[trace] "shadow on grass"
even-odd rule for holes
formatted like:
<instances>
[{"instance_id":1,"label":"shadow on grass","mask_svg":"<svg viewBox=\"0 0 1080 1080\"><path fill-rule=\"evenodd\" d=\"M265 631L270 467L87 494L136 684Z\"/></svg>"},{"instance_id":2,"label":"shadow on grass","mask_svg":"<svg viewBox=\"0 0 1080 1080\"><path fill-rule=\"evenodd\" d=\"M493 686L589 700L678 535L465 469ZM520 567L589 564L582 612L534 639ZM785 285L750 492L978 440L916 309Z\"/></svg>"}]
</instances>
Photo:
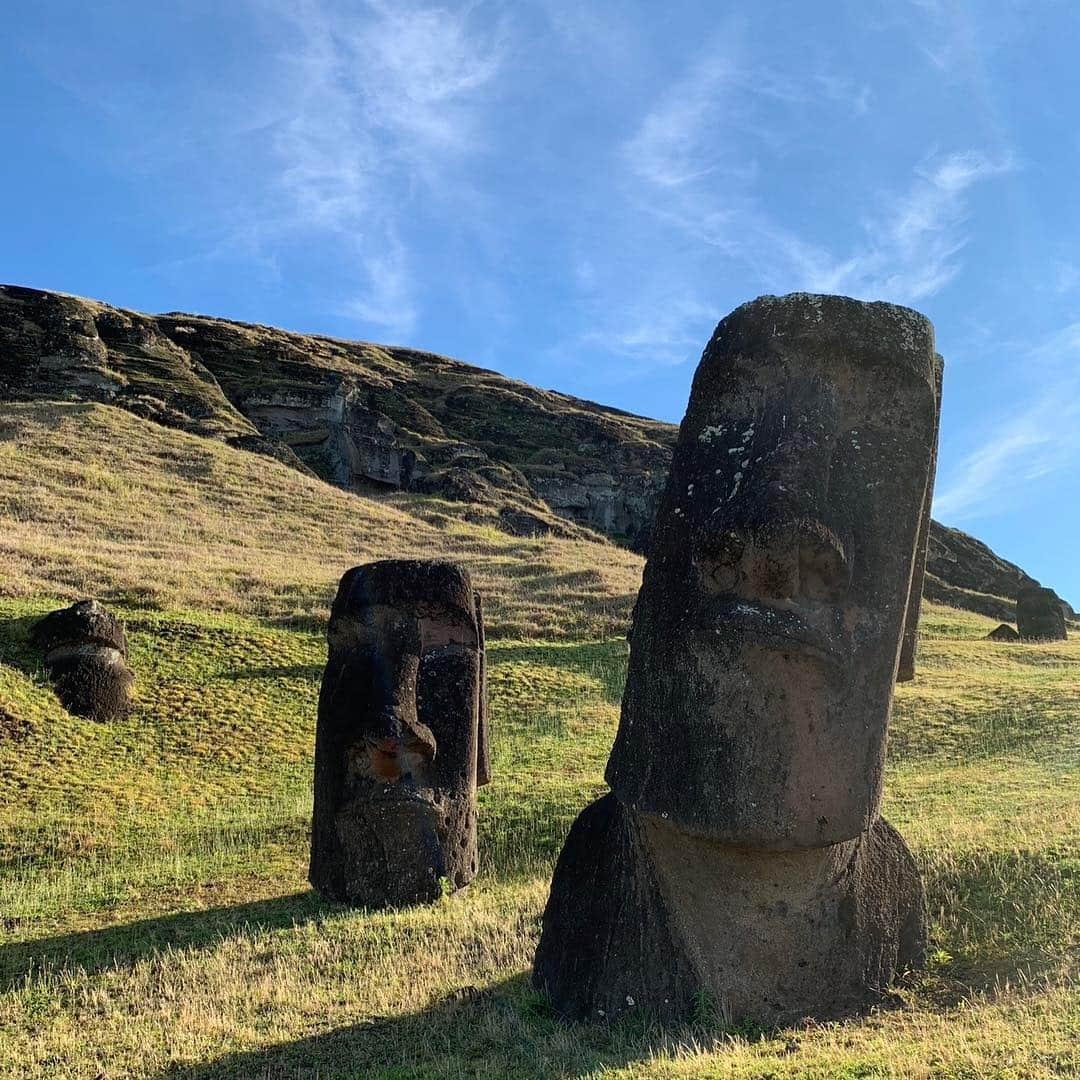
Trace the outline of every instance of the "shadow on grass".
<instances>
[{"instance_id":1,"label":"shadow on grass","mask_svg":"<svg viewBox=\"0 0 1080 1080\"><path fill-rule=\"evenodd\" d=\"M261 1080L326 1080L362 1077L366 1080L431 1080L469 1076L529 1080L546 1077L582 1078L605 1066L615 1068L631 1064L669 1040L657 1031L646 1032L642 1026L583 1025L565 1028L553 1019L544 999L532 991L527 972L482 988L466 987L420 1011L396 1016L372 1018L359 1023L257 1050L234 1053L206 1063L174 1066L158 1075L158 1080L220 1080L257 1077Z\"/></svg>"},{"instance_id":2,"label":"shadow on grass","mask_svg":"<svg viewBox=\"0 0 1080 1080\"><path fill-rule=\"evenodd\" d=\"M91 975L115 966L128 966L153 953L169 948L179 949L209 946L246 928L262 930L281 929L302 925L336 909L323 902L315 892L309 890L280 898L206 910L174 914L101 929L21 942L0 946L0 990L11 990L30 976L38 977L63 970L78 968Z\"/></svg>"},{"instance_id":3,"label":"shadow on grass","mask_svg":"<svg viewBox=\"0 0 1080 1080\"><path fill-rule=\"evenodd\" d=\"M0 662L16 669L29 677L46 681L41 651L32 644L32 630L47 612L36 614L0 619Z\"/></svg>"}]
</instances>

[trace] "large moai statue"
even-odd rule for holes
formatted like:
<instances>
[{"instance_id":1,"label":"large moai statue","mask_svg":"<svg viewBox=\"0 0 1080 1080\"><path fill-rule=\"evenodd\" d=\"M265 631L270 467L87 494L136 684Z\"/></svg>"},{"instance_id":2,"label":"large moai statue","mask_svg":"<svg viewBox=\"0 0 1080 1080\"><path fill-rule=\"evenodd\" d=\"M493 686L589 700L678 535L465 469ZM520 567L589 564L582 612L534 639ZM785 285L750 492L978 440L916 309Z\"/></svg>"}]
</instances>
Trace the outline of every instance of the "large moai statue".
<instances>
[{"instance_id":1,"label":"large moai statue","mask_svg":"<svg viewBox=\"0 0 1080 1080\"><path fill-rule=\"evenodd\" d=\"M33 628L33 641L44 652L44 665L57 695L65 709L74 715L103 722L122 718L129 712L131 689L135 679L128 665L128 645L123 624L97 600L82 600L67 608L51 612Z\"/></svg>"},{"instance_id":2,"label":"large moai statue","mask_svg":"<svg viewBox=\"0 0 1080 1080\"><path fill-rule=\"evenodd\" d=\"M1066 640L1068 636L1063 604L1060 599L1052 589L1042 587L1036 584L1022 584L1018 592L1016 607L1017 628L1020 638L1031 640Z\"/></svg>"},{"instance_id":3,"label":"large moai statue","mask_svg":"<svg viewBox=\"0 0 1080 1080\"><path fill-rule=\"evenodd\" d=\"M720 322L695 375L634 614L630 660L620 724L605 776L612 790L577 818L557 863L535 962L534 981L566 1019L608 1018L639 1009L669 1020L686 1019L705 994L724 1015L769 1024L840 1013L877 998L895 974L919 961L925 945L924 893L916 867L901 837L879 815L887 727L933 454L938 413L932 326L914 310L836 296L759 297Z\"/></svg>"},{"instance_id":4,"label":"large moai statue","mask_svg":"<svg viewBox=\"0 0 1080 1080\"><path fill-rule=\"evenodd\" d=\"M476 789L490 780L482 607L466 571L449 562L390 560L355 567L342 577L329 622L329 655L320 693L316 743L310 881L325 897L363 907L399 906L433 900L470 882L477 871Z\"/></svg>"}]
</instances>

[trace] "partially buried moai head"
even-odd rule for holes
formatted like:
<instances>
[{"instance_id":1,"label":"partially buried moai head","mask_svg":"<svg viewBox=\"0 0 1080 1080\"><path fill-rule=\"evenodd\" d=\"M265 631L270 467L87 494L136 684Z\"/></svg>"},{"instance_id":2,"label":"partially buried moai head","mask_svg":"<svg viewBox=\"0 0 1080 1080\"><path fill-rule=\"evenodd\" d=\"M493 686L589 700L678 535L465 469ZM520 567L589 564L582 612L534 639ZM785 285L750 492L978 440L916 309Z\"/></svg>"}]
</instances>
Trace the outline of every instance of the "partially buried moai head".
<instances>
[{"instance_id":1,"label":"partially buried moai head","mask_svg":"<svg viewBox=\"0 0 1080 1080\"><path fill-rule=\"evenodd\" d=\"M329 656L319 704L311 881L331 897L367 907L433 900L443 888L458 888L473 878L477 868L475 790L489 779L485 694L483 628L480 602L465 571L450 562L393 559L357 567L343 576L332 610L329 629Z\"/></svg>"},{"instance_id":2,"label":"partially buried moai head","mask_svg":"<svg viewBox=\"0 0 1080 1080\"><path fill-rule=\"evenodd\" d=\"M780 849L826 845L855 836L877 815L887 722L937 421L933 329L926 319L910 309L831 296L762 297L735 310L719 324L696 373L635 611L629 674L620 727L606 776L622 803L680 828L735 845Z\"/></svg>"},{"instance_id":3,"label":"partially buried moai head","mask_svg":"<svg viewBox=\"0 0 1080 1080\"><path fill-rule=\"evenodd\" d=\"M97 600L82 600L67 608L51 612L34 627L33 639L44 654L44 666L65 709L74 715L100 721L108 721L123 718L129 712L133 675L127 664L128 646L123 624Z\"/></svg>"}]
</instances>

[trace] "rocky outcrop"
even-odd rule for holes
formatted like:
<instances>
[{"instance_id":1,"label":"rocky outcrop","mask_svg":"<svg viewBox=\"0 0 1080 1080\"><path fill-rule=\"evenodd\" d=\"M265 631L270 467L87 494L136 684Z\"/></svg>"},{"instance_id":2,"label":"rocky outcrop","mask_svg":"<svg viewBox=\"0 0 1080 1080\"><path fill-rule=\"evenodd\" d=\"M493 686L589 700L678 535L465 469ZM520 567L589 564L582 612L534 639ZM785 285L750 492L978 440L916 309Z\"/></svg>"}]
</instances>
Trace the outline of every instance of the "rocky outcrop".
<instances>
[{"instance_id":1,"label":"rocky outcrop","mask_svg":"<svg viewBox=\"0 0 1080 1080\"><path fill-rule=\"evenodd\" d=\"M341 486L377 493L405 490L473 504L477 518L516 535L606 536L645 552L658 496L666 478L677 434L677 427L542 389L435 354L336 339L179 313L149 316L74 297L14 286L0 286L0 400L58 399L99 401L123 408L147 419L267 455ZM933 523L924 591L930 599L1013 621L1018 584L1032 579L975 539Z\"/></svg>"}]
</instances>

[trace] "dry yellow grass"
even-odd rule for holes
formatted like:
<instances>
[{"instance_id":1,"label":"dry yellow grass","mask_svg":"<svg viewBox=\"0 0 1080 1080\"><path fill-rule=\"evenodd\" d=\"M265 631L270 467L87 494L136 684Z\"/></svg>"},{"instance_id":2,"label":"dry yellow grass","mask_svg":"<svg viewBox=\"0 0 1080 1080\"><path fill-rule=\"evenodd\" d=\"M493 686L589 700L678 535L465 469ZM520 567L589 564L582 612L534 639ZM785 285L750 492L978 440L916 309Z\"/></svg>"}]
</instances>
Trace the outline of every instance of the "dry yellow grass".
<instances>
[{"instance_id":1,"label":"dry yellow grass","mask_svg":"<svg viewBox=\"0 0 1080 1080\"><path fill-rule=\"evenodd\" d=\"M144 606L237 612L275 619L325 615L339 576L350 566L379 557L447 557L466 564L483 593L492 635L524 637L599 637L624 632L640 578L641 558L610 543L554 538L518 539L468 518L476 509L465 504L397 496L375 501L306 477L274 460L159 426L107 405L35 403L6 406L0 427L0 593L12 596L92 596Z\"/></svg>"},{"instance_id":2,"label":"dry yellow grass","mask_svg":"<svg viewBox=\"0 0 1080 1080\"><path fill-rule=\"evenodd\" d=\"M573 815L600 789L625 669L625 643L579 640L623 631L641 561L609 544L554 540L518 541L467 519L462 505L362 499L307 479L280 465L99 406L12 406L0 423L0 669L0 706L17 724L0 733L0 1075L69 1078L441 1078L788 1077L964 1080L1078 1076L1080 1009L1075 980L1078 909L1080 642L1003 645L982 640L990 621L927 605L918 679L898 689L884 811L909 840L928 886L932 937L928 969L905 980L887 1005L849 1021L764 1032L707 1017L667 1034L639 1025L565 1027L552 1021L527 979L554 853ZM337 577L348 564L393 554L441 554L465 560L487 592L495 635L531 635L532 642L493 641L489 656L495 781L480 793L484 870L470 889L437 905L404 912L356 913L323 904L305 887L311 748L324 638L306 623L324 612ZM88 593L123 601L138 677L134 715L112 726L79 721L60 710L25 641L30 622L58 598Z\"/></svg>"}]
</instances>

